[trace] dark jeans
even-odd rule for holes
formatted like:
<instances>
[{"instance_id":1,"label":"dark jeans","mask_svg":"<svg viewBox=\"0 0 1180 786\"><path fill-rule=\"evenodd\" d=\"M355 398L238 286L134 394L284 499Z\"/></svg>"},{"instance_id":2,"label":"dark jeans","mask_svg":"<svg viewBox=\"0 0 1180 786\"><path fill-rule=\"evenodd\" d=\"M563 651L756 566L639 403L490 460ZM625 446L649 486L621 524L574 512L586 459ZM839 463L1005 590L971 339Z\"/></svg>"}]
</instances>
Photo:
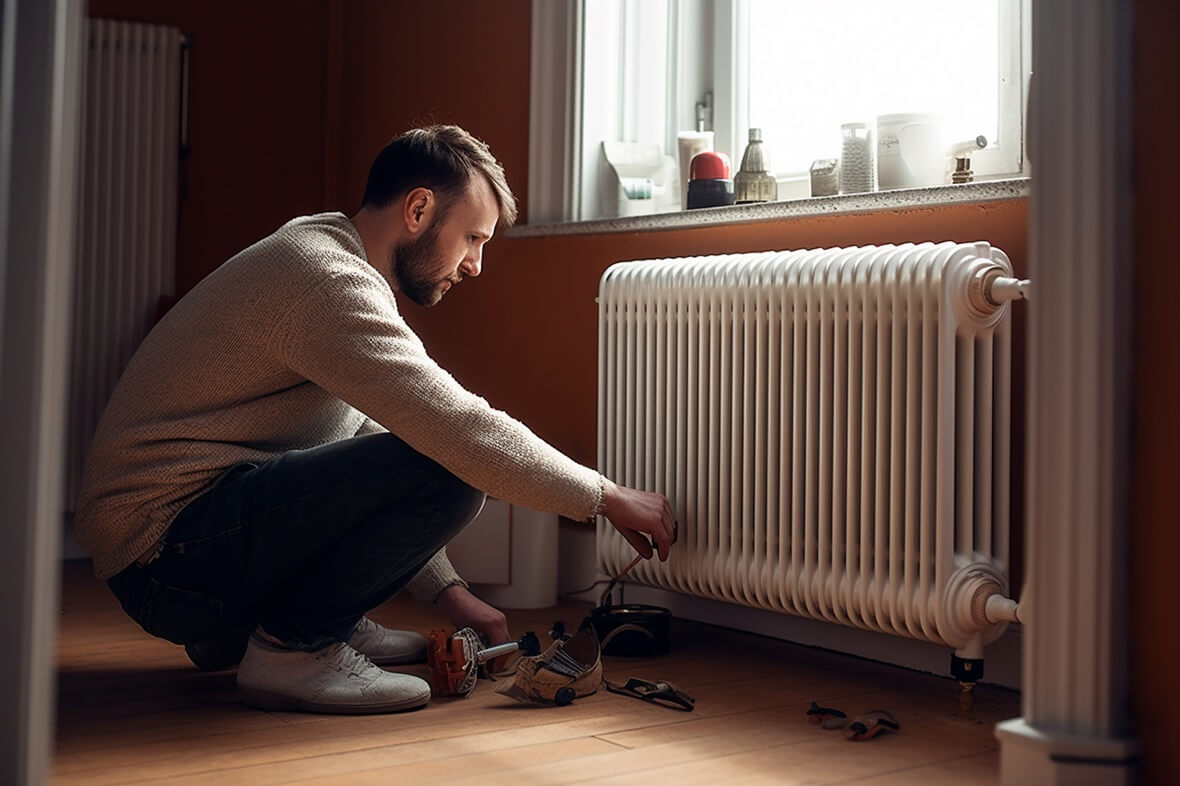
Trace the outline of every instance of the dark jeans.
<instances>
[{"instance_id":1,"label":"dark jeans","mask_svg":"<svg viewBox=\"0 0 1180 786\"><path fill-rule=\"evenodd\" d=\"M292 451L262 465L242 464L233 467L179 513L168 529L162 554L145 566L133 564L108 582L124 608L147 632L182 645L247 632L260 623L269 634L309 651L347 638L363 614L396 594L440 548L479 513L485 497L436 463L418 453L392 434L373 434L303 451Z\"/></svg>"}]
</instances>

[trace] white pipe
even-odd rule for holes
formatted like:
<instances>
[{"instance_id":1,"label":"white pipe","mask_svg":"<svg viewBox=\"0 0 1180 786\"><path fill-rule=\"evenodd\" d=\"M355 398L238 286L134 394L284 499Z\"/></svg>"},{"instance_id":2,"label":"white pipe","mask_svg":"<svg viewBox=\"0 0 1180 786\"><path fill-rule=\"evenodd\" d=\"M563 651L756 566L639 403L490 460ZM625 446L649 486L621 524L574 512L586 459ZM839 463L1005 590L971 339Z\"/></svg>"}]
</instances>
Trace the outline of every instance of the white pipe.
<instances>
[{"instance_id":1,"label":"white pipe","mask_svg":"<svg viewBox=\"0 0 1180 786\"><path fill-rule=\"evenodd\" d=\"M995 594L988 597L985 607L985 615L988 621L994 624L1005 621L1011 621L1022 622L1019 604L1015 601L999 594Z\"/></svg>"},{"instance_id":2,"label":"white pipe","mask_svg":"<svg viewBox=\"0 0 1180 786\"><path fill-rule=\"evenodd\" d=\"M990 283L990 287L987 293L990 300L998 305L1008 301L1023 299L1030 299L1031 280L1000 276L993 279Z\"/></svg>"},{"instance_id":3,"label":"white pipe","mask_svg":"<svg viewBox=\"0 0 1180 786\"><path fill-rule=\"evenodd\" d=\"M984 648L982 635L976 634L962 647L955 649L955 655L965 660L982 660L984 656Z\"/></svg>"}]
</instances>

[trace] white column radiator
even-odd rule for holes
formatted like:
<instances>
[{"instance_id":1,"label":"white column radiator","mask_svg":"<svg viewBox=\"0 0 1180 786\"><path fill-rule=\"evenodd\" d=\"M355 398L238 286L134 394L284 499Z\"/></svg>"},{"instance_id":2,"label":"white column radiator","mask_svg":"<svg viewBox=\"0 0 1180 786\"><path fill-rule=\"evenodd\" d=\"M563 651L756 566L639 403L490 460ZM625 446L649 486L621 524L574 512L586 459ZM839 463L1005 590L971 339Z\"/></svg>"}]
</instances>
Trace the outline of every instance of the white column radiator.
<instances>
[{"instance_id":1,"label":"white column radiator","mask_svg":"<svg viewBox=\"0 0 1180 786\"><path fill-rule=\"evenodd\" d=\"M1007 256L985 243L945 243L776 252L627 262L611 266L600 279L598 457L601 471L621 484L666 493L677 512L681 536L668 562L642 561L628 576L668 590L945 644L974 660L1016 614L1015 604L1005 598L1008 587L1010 408L1010 299L1022 297L1027 283L1014 280ZM600 568L613 576L631 560L634 550L602 519L597 534Z\"/></svg>"},{"instance_id":2,"label":"white column radiator","mask_svg":"<svg viewBox=\"0 0 1180 786\"><path fill-rule=\"evenodd\" d=\"M66 509L73 511L88 446L102 411L124 367L155 320L162 298L174 294L181 100L181 33L174 28L92 19L87 22L88 55L86 65L77 256L74 303Z\"/></svg>"}]
</instances>

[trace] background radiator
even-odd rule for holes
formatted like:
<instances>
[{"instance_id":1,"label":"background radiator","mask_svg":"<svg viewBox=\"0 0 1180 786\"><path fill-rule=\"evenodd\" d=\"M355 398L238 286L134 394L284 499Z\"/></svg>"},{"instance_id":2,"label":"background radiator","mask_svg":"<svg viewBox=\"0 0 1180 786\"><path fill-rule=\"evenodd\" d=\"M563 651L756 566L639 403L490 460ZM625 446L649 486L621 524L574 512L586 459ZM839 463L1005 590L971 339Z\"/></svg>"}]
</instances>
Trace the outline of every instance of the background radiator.
<instances>
[{"instance_id":1,"label":"background radiator","mask_svg":"<svg viewBox=\"0 0 1180 786\"><path fill-rule=\"evenodd\" d=\"M88 54L86 68L77 257L74 299L66 510L73 511L88 447L102 411L123 369L155 320L162 300L174 293L181 99L181 33L174 28L92 19L87 21Z\"/></svg>"},{"instance_id":2,"label":"background radiator","mask_svg":"<svg viewBox=\"0 0 1180 786\"><path fill-rule=\"evenodd\" d=\"M1017 609L1007 595L1010 426L1010 299L1021 297L1026 283L1013 280L1007 256L985 244L946 243L764 253L629 262L612 265L601 278L599 298L599 467L621 484L666 493L677 513L681 537L668 562L642 561L629 575L646 585L950 645L964 658L980 658L983 644L999 636ZM600 568L614 576L634 555L633 549L601 518L597 537Z\"/></svg>"}]
</instances>

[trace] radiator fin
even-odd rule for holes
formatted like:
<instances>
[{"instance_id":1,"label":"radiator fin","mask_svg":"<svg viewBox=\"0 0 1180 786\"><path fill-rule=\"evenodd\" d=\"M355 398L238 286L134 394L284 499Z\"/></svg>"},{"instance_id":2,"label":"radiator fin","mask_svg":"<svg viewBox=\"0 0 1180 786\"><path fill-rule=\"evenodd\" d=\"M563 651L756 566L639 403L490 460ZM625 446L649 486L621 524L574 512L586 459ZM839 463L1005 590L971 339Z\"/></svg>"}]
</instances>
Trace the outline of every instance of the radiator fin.
<instances>
[{"instance_id":1,"label":"radiator fin","mask_svg":"<svg viewBox=\"0 0 1180 786\"><path fill-rule=\"evenodd\" d=\"M99 417L126 364L153 323L162 298L173 294L178 180L180 89L180 32L174 28L92 19L87 21L88 51L84 97L83 162L79 195L79 225L73 319L66 510L74 510L86 454Z\"/></svg>"}]
</instances>

